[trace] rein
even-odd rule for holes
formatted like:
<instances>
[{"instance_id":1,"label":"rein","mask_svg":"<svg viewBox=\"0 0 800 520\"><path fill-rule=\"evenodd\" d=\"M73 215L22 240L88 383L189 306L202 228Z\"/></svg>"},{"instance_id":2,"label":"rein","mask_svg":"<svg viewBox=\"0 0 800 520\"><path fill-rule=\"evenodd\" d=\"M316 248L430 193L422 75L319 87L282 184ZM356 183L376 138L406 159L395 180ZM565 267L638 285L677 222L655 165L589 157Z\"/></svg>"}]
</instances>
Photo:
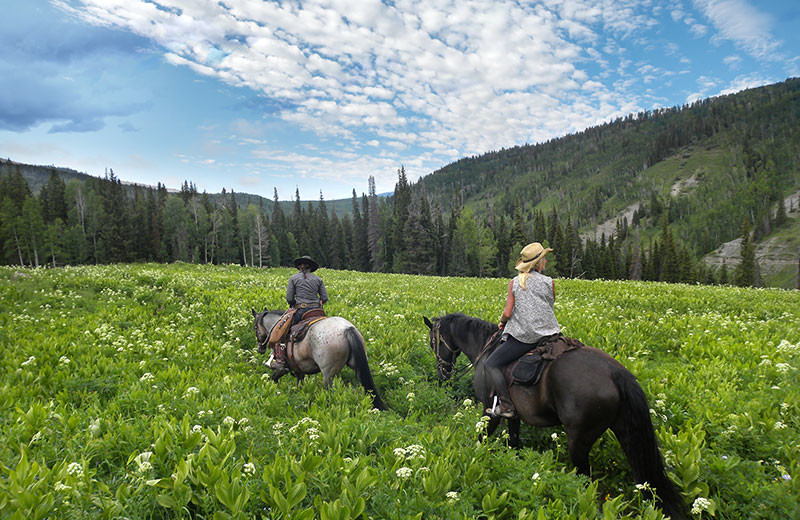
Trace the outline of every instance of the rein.
<instances>
[{"instance_id":1,"label":"rein","mask_svg":"<svg viewBox=\"0 0 800 520\"><path fill-rule=\"evenodd\" d=\"M435 341L433 349L436 357L437 367L450 380L456 381L467 373L469 369L477 365L477 364L487 352L501 330L494 333L487 341L474 361L469 363L454 371L454 362L448 362L444 361L440 354L441 347L442 343L452 354L456 355L461 351L451 347L441 334L441 320L434 325L433 333Z\"/></svg>"}]
</instances>

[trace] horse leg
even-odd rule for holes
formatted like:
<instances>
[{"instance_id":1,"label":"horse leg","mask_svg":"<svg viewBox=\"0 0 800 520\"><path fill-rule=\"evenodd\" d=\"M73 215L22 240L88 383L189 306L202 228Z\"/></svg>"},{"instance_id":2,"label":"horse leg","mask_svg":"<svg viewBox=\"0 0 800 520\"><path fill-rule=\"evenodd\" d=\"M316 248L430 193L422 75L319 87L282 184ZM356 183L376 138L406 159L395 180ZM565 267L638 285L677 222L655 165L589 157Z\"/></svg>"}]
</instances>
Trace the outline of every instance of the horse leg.
<instances>
[{"instance_id":1,"label":"horse leg","mask_svg":"<svg viewBox=\"0 0 800 520\"><path fill-rule=\"evenodd\" d=\"M578 473L590 477L591 473L589 458L589 454L592 447L605 429L605 425L602 429L594 428L585 428L578 426L566 427L570 458Z\"/></svg>"},{"instance_id":2,"label":"horse leg","mask_svg":"<svg viewBox=\"0 0 800 520\"><path fill-rule=\"evenodd\" d=\"M508 419L509 446L514 449L521 449L520 430L521 420L518 418Z\"/></svg>"},{"instance_id":3,"label":"horse leg","mask_svg":"<svg viewBox=\"0 0 800 520\"><path fill-rule=\"evenodd\" d=\"M485 436L490 437L495 431L501 422L502 418L498 416L494 417L490 417L490 418L487 424ZM483 437L480 439L483 440Z\"/></svg>"}]
</instances>

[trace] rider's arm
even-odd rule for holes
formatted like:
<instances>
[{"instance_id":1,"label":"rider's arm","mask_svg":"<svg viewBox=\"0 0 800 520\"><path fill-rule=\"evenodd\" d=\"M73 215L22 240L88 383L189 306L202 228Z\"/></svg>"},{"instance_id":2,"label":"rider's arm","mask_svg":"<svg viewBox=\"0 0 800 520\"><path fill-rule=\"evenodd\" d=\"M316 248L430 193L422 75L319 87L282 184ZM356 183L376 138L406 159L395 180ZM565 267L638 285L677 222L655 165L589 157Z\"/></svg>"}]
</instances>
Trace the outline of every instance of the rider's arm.
<instances>
[{"instance_id":1,"label":"rider's arm","mask_svg":"<svg viewBox=\"0 0 800 520\"><path fill-rule=\"evenodd\" d=\"M515 300L513 292L513 278L509 283L508 288L506 305L501 315L499 326L502 329L507 321L509 320L513 311Z\"/></svg>"},{"instance_id":2,"label":"rider's arm","mask_svg":"<svg viewBox=\"0 0 800 520\"><path fill-rule=\"evenodd\" d=\"M287 302L290 306L294 306L295 302L295 287L292 279L290 278L287 288L286 297Z\"/></svg>"},{"instance_id":3,"label":"rider's arm","mask_svg":"<svg viewBox=\"0 0 800 520\"><path fill-rule=\"evenodd\" d=\"M319 289L320 301L323 305L324 304L328 301L328 295L323 281L320 278L320 285Z\"/></svg>"}]
</instances>

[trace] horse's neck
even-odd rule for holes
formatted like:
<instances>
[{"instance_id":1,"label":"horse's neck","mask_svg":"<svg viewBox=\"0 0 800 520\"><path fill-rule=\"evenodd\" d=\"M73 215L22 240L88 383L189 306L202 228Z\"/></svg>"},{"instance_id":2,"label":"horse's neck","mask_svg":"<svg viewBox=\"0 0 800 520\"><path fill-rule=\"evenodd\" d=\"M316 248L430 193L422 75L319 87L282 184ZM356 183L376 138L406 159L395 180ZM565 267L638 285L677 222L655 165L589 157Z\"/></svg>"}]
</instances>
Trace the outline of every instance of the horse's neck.
<instances>
[{"instance_id":1,"label":"horse's neck","mask_svg":"<svg viewBox=\"0 0 800 520\"><path fill-rule=\"evenodd\" d=\"M482 351L490 336L485 337L485 338L477 334L470 334L468 339L457 346L465 356L469 359L471 363L474 363Z\"/></svg>"},{"instance_id":2,"label":"horse's neck","mask_svg":"<svg viewBox=\"0 0 800 520\"><path fill-rule=\"evenodd\" d=\"M261 326L264 327L268 332L273 327L280 317L281 316L270 313L267 314L264 314L261 318Z\"/></svg>"}]
</instances>

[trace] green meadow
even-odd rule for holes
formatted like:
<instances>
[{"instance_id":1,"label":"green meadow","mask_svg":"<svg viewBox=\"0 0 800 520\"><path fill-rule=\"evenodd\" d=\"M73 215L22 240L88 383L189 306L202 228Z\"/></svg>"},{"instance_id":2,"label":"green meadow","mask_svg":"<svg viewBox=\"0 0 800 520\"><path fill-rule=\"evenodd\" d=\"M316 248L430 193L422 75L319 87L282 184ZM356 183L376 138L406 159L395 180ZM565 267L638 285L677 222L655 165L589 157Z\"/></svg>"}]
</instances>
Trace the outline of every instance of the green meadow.
<instances>
[{"instance_id":1,"label":"green meadow","mask_svg":"<svg viewBox=\"0 0 800 520\"><path fill-rule=\"evenodd\" d=\"M503 432L482 439L481 410L473 400L470 376L440 385L422 317L460 312L495 322L504 304L506 280L432 277L319 270L331 295L326 313L346 317L363 333L375 383L390 411L376 412L348 367L328 392L317 374L299 384L291 375L273 383L263 355L256 354L251 309L283 309L285 284L293 270L181 264L137 264L38 269L0 268L0 518L57 518L350 519L432 519L663 518L658 509L633 482L627 461L611 431L603 435L591 453L593 479L577 476L570 465L563 429L522 427L523 450L508 450ZM637 376L645 391L668 471L695 518L800 518L800 291L557 279L556 313L565 334L609 352Z\"/></svg>"}]
</instances>

